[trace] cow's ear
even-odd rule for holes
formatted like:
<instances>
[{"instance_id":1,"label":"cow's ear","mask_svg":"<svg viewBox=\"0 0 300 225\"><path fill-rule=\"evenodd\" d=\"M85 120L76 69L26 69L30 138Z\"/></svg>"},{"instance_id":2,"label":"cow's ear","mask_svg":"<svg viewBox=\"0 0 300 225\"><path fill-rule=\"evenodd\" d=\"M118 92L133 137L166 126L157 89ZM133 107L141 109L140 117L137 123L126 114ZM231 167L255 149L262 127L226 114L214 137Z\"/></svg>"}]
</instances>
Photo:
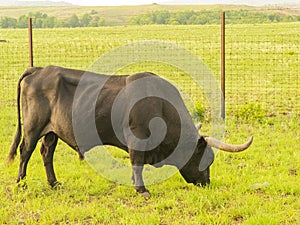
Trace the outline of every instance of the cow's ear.
<instances>
[{"instance_id":1,"label":"cow's ear","mask_svg":"<svg viewBox=\"0 0 300 225\"><path fill-rule=\"evenodd\" d=\"M213 163L214 159L214 153L212 149L210 148L212 147L206 147L203 152L202 157L200 161L199 167L199 171L201 172L205 170Z\"/></svg>"},{"instance_id":2,"label":"cow's ear","mask_svg":"<svg viewBox=\"0 0 300 225\"><path fill-rule=\"evenodd\" d=\"M200 136L199 134L197 146L197 150L199 154L204 151L203 150L205 147L206 149L207 143L205 140L205 136Z\"/></svg>"}]
</instances>

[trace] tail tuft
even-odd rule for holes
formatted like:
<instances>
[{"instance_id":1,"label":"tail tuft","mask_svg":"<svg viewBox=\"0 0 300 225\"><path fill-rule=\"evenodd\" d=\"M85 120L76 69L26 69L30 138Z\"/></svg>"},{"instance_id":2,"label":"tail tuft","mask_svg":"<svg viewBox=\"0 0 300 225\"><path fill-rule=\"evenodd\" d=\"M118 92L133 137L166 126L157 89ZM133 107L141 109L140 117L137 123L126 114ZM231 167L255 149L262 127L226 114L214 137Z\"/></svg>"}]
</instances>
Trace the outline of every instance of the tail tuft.
<instances>
[{"instance_id":1,"label":"tail tuft","mask_svg":"<svg viewBox=\"0 0 300 225\"><path fill-rule=\"evenodd\" d=\"M14 159L17 154L17 148L20 142L21 136L21 127L18 125L16 134L15 135L14 139L11 145L10 150L8 157L8 163L10 164L12 163Z\"/></svg>"}]
</instances>

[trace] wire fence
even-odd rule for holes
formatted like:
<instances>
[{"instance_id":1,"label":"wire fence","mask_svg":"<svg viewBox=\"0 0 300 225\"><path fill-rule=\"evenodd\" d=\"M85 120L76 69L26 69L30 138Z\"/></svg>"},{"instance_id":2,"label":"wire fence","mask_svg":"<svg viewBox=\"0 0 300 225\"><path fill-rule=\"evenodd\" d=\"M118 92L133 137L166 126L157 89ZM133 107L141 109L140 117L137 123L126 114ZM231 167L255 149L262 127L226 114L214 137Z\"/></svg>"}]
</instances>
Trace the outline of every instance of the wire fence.
<instances>
[{"instance_id":1,"label":"wire fence","mask_svg":"<svg viewBox=\"0 0 300 225\"><path fill-rule=\"evenodd\" d=\"M230 25L226 26L226 84L225 101L227 117L235 116L240 109L252 104L260 106L268 116L275 116L281 114L293 114L300 115L300 23L273 23L275 24ZM192 26L154 26L142 26L83 28L69 29L65 28L47 29L33 29L34 66L41 66L54 65L86 70L100 57L121 46L139 41L152 40L171 43L182 48L199 57L211 71L218 83L220 89L221 47L220 25ZM0 100L1 110L15 105L16 93L16 85L19 77L28 66L28 35L26 29L1 29L0 34L0 61ZM120 74L129 74L144 71L150 71L165 77L181 89L188 93L193 99L207 107L207 98L195 83L187 76L185 71L173 65L167 65L159 62L152 62L148 61L130 64L115 73ZM152 54L158 58L163 57L154 49L148 49L146 54ZM174 53L175 61L181 64L182 58ZM189 65L189 59L185 59L188 68L194 65ZM111 60L122 60L112 58Z\"/></svg>"},{"instance_id":2,"label":"wire fence","mask_svg":"<svg viewBox=\"0 0 300 225\"><path fill-rule=\"evenodd\" d=\"M226 62L227 68L227 82L228 98L225 100L229 108L236 109L243 104L253 102L261 105L271 117L279 113L284 114L299 113L300 109L300 94L299 90L300 72L300 23L294 24L274 25L270 26L262 25L258 26L254 25L249 25L247 29L239 27L233 27L228 29Z\"/></svg>"}]
</instances>

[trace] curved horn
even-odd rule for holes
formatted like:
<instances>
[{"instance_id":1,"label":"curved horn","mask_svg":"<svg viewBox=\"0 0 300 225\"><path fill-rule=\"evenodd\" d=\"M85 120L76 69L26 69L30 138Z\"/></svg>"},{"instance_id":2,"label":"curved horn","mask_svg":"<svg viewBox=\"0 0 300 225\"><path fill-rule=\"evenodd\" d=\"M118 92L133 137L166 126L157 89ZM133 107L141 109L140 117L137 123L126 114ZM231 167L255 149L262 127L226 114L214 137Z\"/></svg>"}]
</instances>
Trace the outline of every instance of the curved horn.
<instances>
[{"instance_id":1,"label":"curved horn","mask_svg":"<svg viewBox=\"0 0 300 225\"><path fill-rule=\"evenodd\" d=\"M224 151L231 152L239 152L244 150L248 148L251 144L253 140L253 136L251 136L249 140L245 143L240 145L233 145L224 143L218 140L211 137L206 137L205 139L207 143L209 146L217 148Z\"/></svg>"}]
</instances>

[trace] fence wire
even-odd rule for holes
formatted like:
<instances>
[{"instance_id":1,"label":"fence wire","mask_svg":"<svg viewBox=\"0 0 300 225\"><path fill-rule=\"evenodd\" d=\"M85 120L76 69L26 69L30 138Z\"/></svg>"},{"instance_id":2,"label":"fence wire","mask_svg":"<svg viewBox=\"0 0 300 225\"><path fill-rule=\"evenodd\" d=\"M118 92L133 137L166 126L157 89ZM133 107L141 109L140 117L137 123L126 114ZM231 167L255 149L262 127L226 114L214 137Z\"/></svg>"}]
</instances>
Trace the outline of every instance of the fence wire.
<instances>
[{"instance_id":1,"label":"fence wire","mask_svg":"<svg viewBox=\"0 0 300 225\"><path fill-rule=\"evenodd\" d=\"M300 71L300 22L295 24L275 25L270 26L264 25L249 25L248 28L242 27L230 27L227 29L228 33L226 36L227 40L226 65L227 71L227 95L226 102L228 110L236 110L242 105L252 102L261 105L266 111L268 115L284 114L299 113L300 107L299 77Z\"/></svg>"},{"instance_id":2,"label":"fence wire","mask_svg":"<svg viewBox=\"0 0 300 225\"><path fill-rule=\"evenodd\" d=\"M234 116L239 109L250 103L260 104L269 116L281 114L300 114L300 23L277 23L279 24L255 25L227 25L226 30L226 117ZM86 70L101 56L118 47L138 41L152 40L168 42L179 46L198 56L211 70L220 84L221 50L220 25L206 25L204 26L140 26L118 27L84 28L68 29L64 28L50 29L33 29L34 66L41 66L54 65ZM2 30L0 32L0 38L7 42L0 42L0 102L1 108L13 106L16 98L16 85L19 77L28 66L28 37L26 29ZM144 62L144 63L129 65L116 73L129 74L144 71L150 71L165 77L189 94L206 108L207 100L197 85L190 80L183 71L176 67L155 62ZM154 55L159 53L153 51Z\"/></svg>"}]
</instances>

